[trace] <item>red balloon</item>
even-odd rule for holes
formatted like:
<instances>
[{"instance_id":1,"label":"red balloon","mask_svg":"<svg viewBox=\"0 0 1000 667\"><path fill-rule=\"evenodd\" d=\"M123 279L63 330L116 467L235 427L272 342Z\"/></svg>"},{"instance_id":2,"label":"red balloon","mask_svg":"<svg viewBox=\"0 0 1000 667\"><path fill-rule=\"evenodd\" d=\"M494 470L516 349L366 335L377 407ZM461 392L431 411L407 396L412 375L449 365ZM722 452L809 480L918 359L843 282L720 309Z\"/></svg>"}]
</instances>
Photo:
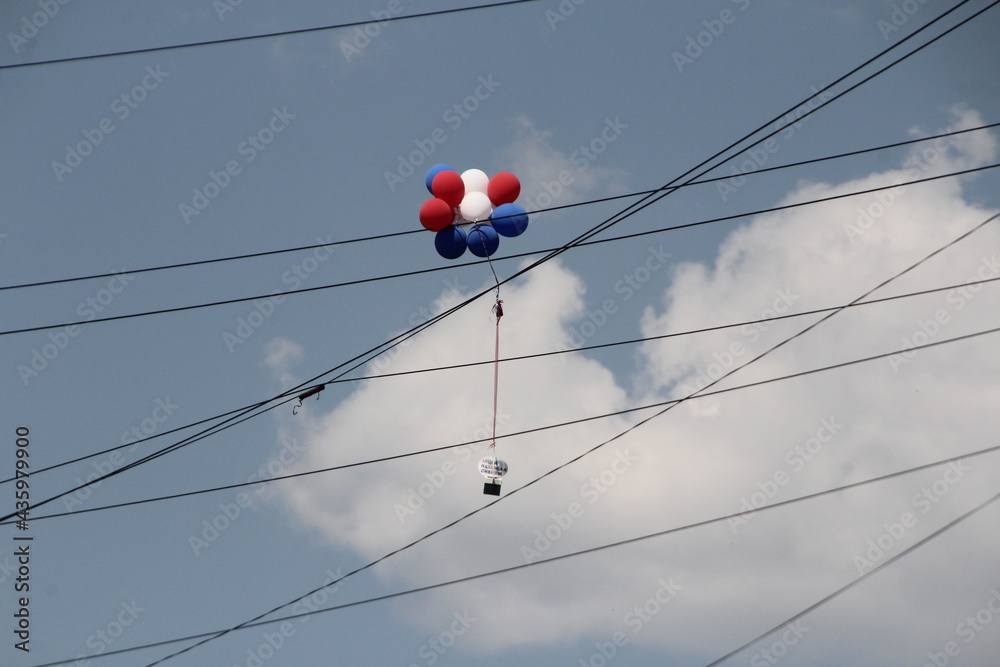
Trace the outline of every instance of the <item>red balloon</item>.
<instances>
[{"instance_id":1,"label":"red balloon","mask_svg":"<svg viewBox=\"0 0 1000 667\"><path fill-rule=\"evenodd\" d=\"M489 179L487 189L487 193L494 206L514 202L519 195L521 186L517 177L513 174L509 172L499 172Z\"/></svg>"},{"instance_id":2,"label":"red balloon","mask_svg":"<svg viewBox=\"0 0 1000 667\"><path fill-rule=\"evenodd\" d=\"M426 228L432 231L439 231L449 226L454 222L455 216L453 208L444 200L437 198L432 198L425 201L420 209L419 218L422 225Z\"/></svg>"},{"instance_id":3,"label":"red balloon","mask_svg":"<svg viewBox=\"0 0 1000 667\"><path fill-rule=\"evenodd\" d=\"M431 192L435 197L443 200L453 207L459 206L465 194L465 185L460 175L456 171L446 170L439 173L433 178L431 186Z\"/></svg>"}]
</instances>

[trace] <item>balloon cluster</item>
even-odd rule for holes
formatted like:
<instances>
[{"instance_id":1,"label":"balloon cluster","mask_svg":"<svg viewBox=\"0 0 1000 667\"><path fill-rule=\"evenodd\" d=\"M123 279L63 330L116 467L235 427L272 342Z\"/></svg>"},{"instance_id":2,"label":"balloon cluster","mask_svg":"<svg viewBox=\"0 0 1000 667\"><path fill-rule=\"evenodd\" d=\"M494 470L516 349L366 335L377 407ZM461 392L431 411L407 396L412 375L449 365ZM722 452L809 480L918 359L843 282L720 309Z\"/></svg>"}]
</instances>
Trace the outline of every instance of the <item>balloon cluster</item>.
<instances>
[{"instance_id":1,"label":"balloon cluster","mask_svg":"<svg viewBox=\"0 0 1000 667\"><path fill-rule=\"evenodd\" d=\"M423 227L436 232L435 249L445 259L457 259L468 249L478 257L488 257L498 250L500 236L515 237L524 232L528 224L528 217L524 208L514 202L520 193L520 182L511 172L499 172L491 178L479 169L470 169L460 174L446 164L437 164L427 172L426 187L433 196L420 207L419 218Z\"/></svg>"}]
</instances>

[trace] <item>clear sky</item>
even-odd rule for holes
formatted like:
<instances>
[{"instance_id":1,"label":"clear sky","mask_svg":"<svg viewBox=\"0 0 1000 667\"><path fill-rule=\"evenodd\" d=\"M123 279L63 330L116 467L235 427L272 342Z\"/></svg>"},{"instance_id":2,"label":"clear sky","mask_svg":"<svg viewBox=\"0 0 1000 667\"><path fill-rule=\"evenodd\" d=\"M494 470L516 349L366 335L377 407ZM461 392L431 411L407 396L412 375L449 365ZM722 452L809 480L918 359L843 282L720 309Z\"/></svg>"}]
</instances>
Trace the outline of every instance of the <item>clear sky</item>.
<instances>
[{"instance_id":1,"label":"clear sky","mask_svg":"<svg viewBox=\"0 0 1000 667\"><path fill-rule=\"evenodd\" d=\"M156 272L137 269L418 230L426 169L434 163L516 173L529 211L662 187L763 124L775 129L991 3L987 2L718 0L696 2L555 0L254 40L33 66L38 61L302 29L464 6L457 0L269 3L253 0L90 1L12 0L0 4L0 287L104 273L111 277L0 291L1 478L31 472L121 445L121 449L31 476L22 489L36 503L199 432L192 424L275 397L485 290L483 296L347 378L493 359L492 275L486 263L439 258L429 232ZM1000 327L1000 288L991 283L847 309L740 371L735 369L814 323L823 314L500 364L496 431L503 435L684 397L731 370L714 391L888 353L888 358L691 400L616 438L654 411L644 410L498 440L496 453L510 464L499 501L483 494L478 467L492 423L492 366L331 384L294 415L290 403L33 510L25 530L6 524L0 539L0 664L148 665L193 641L107 656L99 654L230 628L331 582L478 510L482 511L276 615L354 602L521 565L712 519L995 446L1000 348L993 334L915 351L909 348ZM999 506L990 505L788 625L784 623L997 494L1000 454L986 454L826 496L499 575L235 632L169 660L171 665L706 665L779 625L779 630L724 661L726 665L986 664L1000 654ZM894 277L870 299L1000 277L1000 219L949 245L999 211L996 169L906 186L899 183L997 164L997 131L988 130L761 174L756 170L1000 122L1000 8L994 8L751 150L715 166L721 181L679 190L600 234L607 239L890 185L875 193L573 249L502 286L501 356L516 356L672 334L847 304ZM533 215L523 236L503 239L492 263L501 281L630 205L632 197ZM812 94L960 3L958 10L809 104ZM71 327L75 322L245 297L255 301ZM450 446L454 448L265 484L260 479ZM240 488L46 519L50 515L248 482ZM426 270L434 271L281 297L267 294ZM14 512L18 486L0 484L0 506Z\"/></svg>"}]
</instances>

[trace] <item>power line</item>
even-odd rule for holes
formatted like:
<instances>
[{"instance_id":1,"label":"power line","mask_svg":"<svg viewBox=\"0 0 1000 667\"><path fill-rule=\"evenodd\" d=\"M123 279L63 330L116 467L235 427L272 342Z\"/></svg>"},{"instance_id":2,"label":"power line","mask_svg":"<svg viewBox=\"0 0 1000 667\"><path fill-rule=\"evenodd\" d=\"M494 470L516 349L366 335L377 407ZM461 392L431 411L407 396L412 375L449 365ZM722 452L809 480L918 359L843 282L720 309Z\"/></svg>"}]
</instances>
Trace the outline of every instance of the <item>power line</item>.
<instances>
[{"instance_id":1,"label":"power line","mask_svg":"<svg viewBox=\"0 0 1000 667\"><path fill-rule=\"evenodd\" d=\"M995 0L991 4L963 20L868 76L799 115L794 122L798 122L866 83L892 67L905 60L977 17L1000 2ZM706 165L760 132L776 121L772 120L745 135L666 184L665 188L686 178L688 182L705 175L733 157L767 140L793 124L793 121L782 125L716 165L702 169ZM777 122L794 112L802 106L893 50L969 2L969 0L963 0L951 8L939 15L910 34L871 57L866 61L817 91L804 102L792 107L777 117ZM666 192L657 196L647 196L572 241L561 250L540 261L545 261L559 254L579 242L592 237L619 223L672 193Z\"/></svg>"},{"instance_id":2,"label":"power line","mask_svg":"<svg viewBox=\"0 0 1000 667\"><path fill-rule=\"evenodd\" d=\"M569 559L711 525L744 517L745 511L698 521L651 533L573 552L544 558L531 562L389 594L273 619L249 623L239 629L244 630L359 606L485 578L509 573L545 564ZM754 512L764 512L783 507L931 469L952 463L1000 451L1000 444L983 449L859 481L760 506ZM87 656L91 659L120 654L208 637L221 631L212 631L183 637L114 650L95 656ZM40 664L35 667L53 667L71 662L75 659ZM785 622L740 649L750 645L797 618ZM957 523L972 515L968 513L952 522ZM935 535L931 535L921 541L926 542ZM886 565L894 559L890 559L878 567ZM981 506L973 509L972 513L980 510ZM935 532L942 532L951 525ZM918 545L914 545L906 551L912 550ZM988 503L1000 496L995 496ZM894 558L898 559L904 552Z\"/></svg>"},{"instance_id":3,"label":"power line","mask_svg":"<svg viewBox=\"0 0 1000 667\"><path fill-rule=\"evenodd\" d=\"M315 27L272 32L239 37L225 38L165 46L141 48L96 54L58 58L27 63L0 65L0 70L24 68L42 65L49 65L166 51L213 45L218 45L259 40L285 36L299 35L331 30L358 27L369 25L446 15L535 2L539 0L507 0L485 4L432 11L415 14L394 16Z\"/></svg>"},{"instance_id":4,"label":"power line","mask_svg":"<svg viewBox=\"0 0 1000 667\"><path fill-rule=\"evenodd\" d=\"M231 631L239 629L246 624L260 620L323 589L340 582L426 540L435 535L446 530L513 495L539 482L605 446L619 439L668 412L679 404L704 393L709 388L763 358L780 347L812 330L846 308L842 308L826 315L819 320L773 346L744 363L728 371L704 387L681 399L666 406L656 413L626 428L615 435L511 491L507 495L468 513L446 525L432 531L417 539L354 570L330 583L271 609L229 629L169 655L152 664L163 662L223 636ZM856 303L914 269L985 226L1000 214L994 214L970 229L874 287L850 303Z\"/></svg>"},{"instance_id":5,"label":"power line","mask_svg":"<svg viewBox=\"0 0 1000 667\"><path fill-rule=\"evenodd\" d=\"M571 247L581 242L586 240L620 222L630 216L654 203L669 193L664 194L651 200L647 199L628 207L621 213L608 219L605 223L600 224L590 231L583 234L574 239L564 246L561 249L550 254L538 261L519 271L509 278L507 279L510 280L520 275L544 262L557 256ZM888 66L880 70L874 74L864 79L862 82L851 87L829 100L828 100L814 109L810 110L806 115L824 106L834 99L836 99L859 86L863 83L873 78L890 67L898 63L926 47L930 44L936 41L953 30L967 22L979 14L978 13L960 23L956 26L944 32L895 61ZM433 319L429 322L414 328L404 335L399 336L394 339L396 341L391 345L397 345L404 340L409 337L416 334L430 326L443 317L454 312L459 308L463 307L469 303L471 303L471 299L444 313ZM222 632L202 641L195 645L184 649L173 654L167 656L158 662L169 659L198 646L214 639L222 636L233 630L238 629L247 623L244 623ZM909 39L929 26L942 18L959 7L965 4L969 0L964 0L955 7L934 19L930 22L902 40L900 43ZM728 148L721 151L711 158L702 163L702 165L712 161L716 157L729 150ZM263 617L263 616L259 616L247 622L252 622ZM743 141L742 140L732 145L730 148L734 147ZM991 7L1000 2L1000 0L998 0L989 6ZM372 349L379 349L385 346L384 344ZM272 610L273 611L267 613L263 615L265 616L277 610ZM895 48L898 44L891 46L890 49ZM288 605L283 605L276 609L280 609ZM445 530L448 526L446 527L439 530ZM753 132L748 136L753 136ZM296 601L302 599L298 597ZM763 138L756 143L764 140ZM774 132L780 131L780 128ZM341 364L342 367L347 364ZM646 419L644 422L640 422L640 425L646 421ZM843 80L843 76L842 78L837 81ZM696 171L700 166L695 168ZM393 554L389 554L386 558Z\"/></svg>"},{"instance_id":6,"label":"power line","mask_svg":"<svg viewBox=\"0 0 1000 667\"><path fill-rule=\"evenodd\" d=\"M138 500L91 508L31 517L32 521L69 516L182 498L309 476L323 473L381 463L487 442L496 439L513 438L559 428L657 408L671 408L686 401L753 388L888 358L901 354L899 349L858 359L735 386L695 394L679 399L673 399L519 431L460 443L351 463L264 479ZM992 329L907 348L907 352L914 352L936 346L959 342L981 336L1000 333L1000 327ZM0 525L16 523L5 518ZM665 410L649 418L661 415Z\"/></svg>"},{"instance_id":7,"label":"power line","mask_svg":"<svg viewBox=\"0 0 1000 667\"><path fill-rule=\"evenodd\" d=\"M738 648L706 666L713 667L732 657L753 644L820 607L857 585L875 573L894 563L935 538L984 509L1000 498L999 492L945 525L894 556L889 558L875 566L871 570L855 579L773 628L767 631Z\"/></svg>"},{"instance_id":8,"label":"power line","mask_svg":"<svg viewBox=\"0 0 1000 667\"><path fill-rule=\"evenodd\" d=\"M881 303L930 294L966 288L1000 281L1000 275L996 277L956 284L870 300L785 314L754 320L703 327L696 329L572 348L501 358L501 363L534 359L557 355L584 352L671 338L768 323L811 315L822 314L841 309ZM333 380L325 384L349 383L460 369L495 363L489 360L451 365L385 373ZM14 479L0 481L2 483Z\"/></svg>"},{"instance_id":9,"label":"power line","mask_svg":"<svg viewBox=\"0 0 1000 667\"><path fill-rule=\"evenodd\" d=\"M124 274L129 275L222 263L365 242L385 240L429 231L420 228L403 231L267 251L262 251L218 258L188 261L142 268L31 282L4 286L0 286L0 291L30 288L109 278ZM740 176L751 176L855 156L927 142L1000 126L999 122L975 127L951 131L921 138L886 144L880 146L844 152L838 154L756 169ZM735 176L729 175L694 180L685 184L593 199L529 211L528 215L533 215L659 193L667 189L672 190L730 180ZM459 266L471 265L467 263Z\"/></svg>"},{"instance_id":10,"label":"power line","mask_svg":"<svg viewBox=\"0 0 1000 667\"><path fill-rule=\"evenodd\" d=\"M139 461L37 504L30 509L41 505L134 467L167 453L174 451L214 433L220 432L277 406L272 406L254 414L250 414L256 409L311 384L324 376L357 361L355 365L343 371L333 379L337 379L351 372L376 356L390 350L491 291L490 288L386 341L272 399L248 407L236 417L232 417L225 422L149 455ZM508 282L566 251L576 245L658 201L671 193L667 191L649 202L649 197L627 207L561 247L506 278L501 284ZM799 116L795 122L825 106L958 28L997 4L1000 0L995 0L990 5L945 31L852 86ZM807 98L807 102L937 22L969 1L964 0L910 34ZM751 132L664 186L668 187L754 135L776 120L772 120ZM760 143L793 123L789 122L741 150L728 159ZM776 117L778 121L798 108L801 104ZM703 175L715 167L711 167L688 179L688 181ZM12 518L15 514L0 517L0 522Z\"/></svg>"},{"instance_id":11,"label":"power line","mask_svg":"<svg viewBox=\"0 0 1000 667\"><path fill-rule=\"evenodd\" d=\"M707 327L697 329L568 349L550 351L501 359L501 363L534 359L563 354L577 353L618 346L635 344L684 336L768 323L788 319L831 312L848 308L882 303L996 282L1000 280L1000 276L991 278L924 290L837 306L822 308L747 321ZM114 505L36 517L32 520L37 520L127 506L239 488L259 484L411 457L486 442L489 438L480 439L370 460L270 478L253 482L239 483L145 500L127 502ZM542 431L664 406L680 399L674 399L585 418L499 435L496 439L516 437ZM336 380L326 384L352 382L466 368L493 363L493 361L480 361L441 367L421 369L372 376ZM93 453L36 470L35 475L144 442L140 440ZM899 354L896 351L850 363L860 363ZM819 372L843 367L836 365L812 371ZM755 385L740 385L733 389L748 388ZM0 485L12 481L13 477L0 481ZM707 396L725 392L719 391L703 394ZM270 409L296 399L290 398ZM776 381L793 377L787 376L770 380ZM175 429L182 430L203 422Z\"/></svg>"},{"instance_id":12,"label":"power line","mask_svg":"<svg viewBox=\"0 0 1000 667\"><path fill-rule=\"evenodd\" d=\"M775 135L794 123L800 121L927 47L995 6L1000 0L995 0L992 3L839 93L809 109L792 121L779 127L718 164L703 170L674 188L674 184L768 127L774 120L769 121L705 160L657 190L652 191L643 198L558 249L548 251L546 256L509 277L506 282L557 256L653 204L682 186L686 185L710 172L732 158ZM813 99L894 49L970 1L963 0L956 5L894 44L888 47L815 93L804 102L794 106L777 117L778 121ZM268 295L231 300L104 318L97 318L90 321L30 328L0 332L4 335L108 321L222 305L276 296ZM443 269L442 268L412 272L408 276ZM314 291L328 286L319 286L295 292Z\"/></svg>"},{"instance_id":13,"label":"power line","mask_svg":"<svg viewBox=\"0 0 1000 667\"><path fill-rule=\"evenodd\" d=\"M245 297L241 297L204 303L68 322L0 331L0 336L14 335L68 327L72 327L203 309L272 298L319 291L450 270L481 264L481 262L462 263L416 270L331 284ZM619 241L698 226L791 209L892 189L925 183L942 179L967 175L1000 167L1000 162L988 165L872 188L747 212L618 236L578 242L569 248L563 246L514 254L494 259L496 262L516 259L540 254L561 252L568 249ZM523 271L512 277L520 276ZM629 197L634 195L620 195Z\"/></svg>"},{"instance_id":14,"label":"power line","mask_svg":"<svg viewBox=\"0 0 1000 667\"><path fill-rule=\"evenodd\" d=\"M622 219L624 219L623 217ZM218 636L218 635L217 634L217 636ZM168 657L169 657L169 656L168 655Z\"/></svg>"},{"instance_id":15,"label":"power line","mask_svg":"<svg viewBox=\"0 0 1000 667\"><path fill-rule=\"evenodd\" d=\"M142 459L120 469L114 471L87 484L80 486L61 495L65 495L85 486L118 474L166 454L179 449L184 446L213 433L217 433L238 423L256 415L250 415L255 409L259 408L276 399L271 399L267 401L252 405L235 417L231 417L222 424L213 427L173 445L148 455ZM296 389L305 386L327 374L345 366L356 360L378 353L382 353L400 344L409 338L419 333L425 329L431 326L439 320L455 312L459 309L470 303L481 295L475 295L462 303L442 313L425 323L418 325L386 342L371 349L367 352L361 354L331 370L321 374L315 378L299 385ZM553 258L559 254L599 232L621 221L665 196L668 192L653 200L648 202L637 208L633 205L627 208L621 213L609 218L603 223L599 224L590 231L581 235L558 250L550 253L541 259L524 268L502 282L507 282L548 260ZM862 83L870 79L918 51L967 22L979 14L986 10L984 9L910 52L862 81ZM947 11L896 44L883 51L885 53L912 37L967 2L969 0L963 0L959 5ZM856 88L861 84L856 84L847 90L830 99L809 111L808 113L815 111L843 95L847 92ZM727 148L717 153L714 157L704 161L699 166L703 165L730 149ZM34 507L40 506L62 496L57 496L38 503ZM357 368L360 364L341 373L341 376ZM0 521L11 518L15 515L12 514L4 517L0 517ZM736 146L744 140L740 140L731 145L730 148ZM997 4L1000 0L997 0L986 9ZM846 75L833 83L836 83L843 80L847 75ZM767 136L757 141L756 144L767 138ZM749 137L754 135L757 131L745 136ZM688 171L689 174L699 167ZM282 396L286 396L291 392L286 392ZM779 132L783 127L774 131ZM866 62L872 62L873 58ZM767 127L769 123L761 127ZM277 406L272 406L269 410ZM822 90L828 89L828 86ZM793 110L798 107L793 107L792 112ZM860 68L856 68L853 72Z\"/></svg>"}]
</instances>

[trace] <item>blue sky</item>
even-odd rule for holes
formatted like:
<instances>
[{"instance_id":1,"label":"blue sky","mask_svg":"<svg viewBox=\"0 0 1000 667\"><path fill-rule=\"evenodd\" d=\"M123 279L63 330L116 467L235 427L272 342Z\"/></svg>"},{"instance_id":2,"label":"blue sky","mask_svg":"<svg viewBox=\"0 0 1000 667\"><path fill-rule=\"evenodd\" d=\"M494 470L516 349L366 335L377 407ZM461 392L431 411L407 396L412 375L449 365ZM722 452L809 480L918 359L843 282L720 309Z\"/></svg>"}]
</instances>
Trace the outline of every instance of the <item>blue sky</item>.
<instances>
[{"instance_id":1,"label":"blue sky","mask_svg":"<svg viewBox=\"0 0 1000 667\"><path fill-rule=\"evenodd\" d=\"M132 270L418 229L426 168L436 163L519 175L524 205L562 205L660 187L756 128L800 106L816 91L958 3L726 0L685 3L562 0L351 28L124 56L1 70L0 286L115 272L115 277L0 292L5 331L279 292L431 268L444 270L353 286L169 314L0 336L4 390L0 469L13 476L19 426L28 427L33 471L125 443L124 449L30 477L31 500L42 500L195 432L190 429L133 446L136 435L157 435L275 396L490 287L489 266L441 259L428 233L147 274ZM45 520L37 517L361 461L480 439L491 424L492 370L480 368L331 385L296 416L285 406L34 511L28 532L6 527L0 558L3 664L147 665L187 643L98 658L103 653L234 626L331 581L487 504L476 467L484 444L269 484ZM499 504L327 590L315 606L348 603L538 560L740 511L761 497L778 501L996 445L998 346L991 335L912 353L907 346L995 328L1000 297L992 284L845 311L718 386L734 386L891 351L890 359L689 402L514 495L506 494L630 427L631 414L497 442L510 468ZM814 603L995 494L997 455L984 456L784 508L490 578L228 635L167 662L179 665L699 665L711 662ZM575 249L503 286L502 355L519 355L652 336L847 303L997 213L996 172L988 171L808 207ZM995 164L995 130L741 178L743 172L1000 121L998 9L994 9L779 134L767 149L724 162L710 174L733 179L679 190L602 235L640 232ZM997 511L992 506L724 664L923 664L945 654L953 664L982 664L1000 651ZM0 66L281 31L462 6L458 2L275 3L192 0L152 3L13 1L0 6ZM501 365L498 421L501 434L677 398L811 324L816 317ZM486 295L351 377L492 359L491 297ZM997 276L996 220L874 295L887 296ZM560 246L634 201L625 199L534 215L525 235L503 240L493 265L502 280L528 263L509 256ZM15 649L15 536L30 535L30 654ZM977 0L952 13L931 35L988 5ZM0 493L11 508L16 490L7 482Z\"/></svg>"}]
</instances>

